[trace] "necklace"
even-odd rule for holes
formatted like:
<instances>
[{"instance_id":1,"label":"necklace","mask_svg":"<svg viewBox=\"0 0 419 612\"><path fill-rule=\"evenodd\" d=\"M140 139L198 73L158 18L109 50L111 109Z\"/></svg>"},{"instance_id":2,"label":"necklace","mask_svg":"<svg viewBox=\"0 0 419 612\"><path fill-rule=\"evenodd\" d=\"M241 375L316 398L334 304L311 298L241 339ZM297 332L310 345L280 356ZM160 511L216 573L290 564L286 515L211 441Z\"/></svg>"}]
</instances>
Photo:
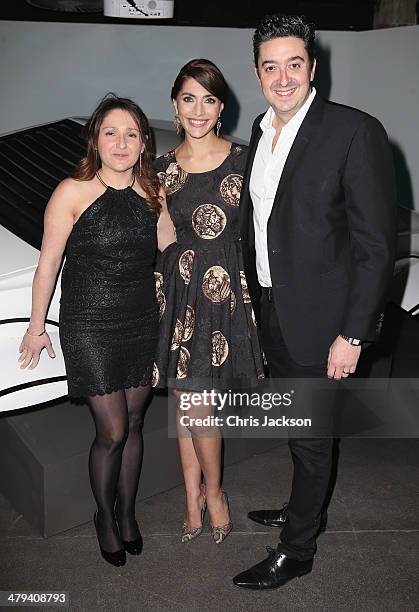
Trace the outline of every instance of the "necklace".
<instances>
[{"instance_id":1,"label":"necklace","mask_svg":"<svg viewBox=\"0 0 419 612\"><path fill-rule=\"evenodd\" d=\"M96 172L96 176L102 185L107 188L109 187L109 184L108 186L100 175L98 171ZM132 181L130 185L128 186L132 188L134 184L136 179L135 174L133 174Z\"/></svg>"}]
</instances>

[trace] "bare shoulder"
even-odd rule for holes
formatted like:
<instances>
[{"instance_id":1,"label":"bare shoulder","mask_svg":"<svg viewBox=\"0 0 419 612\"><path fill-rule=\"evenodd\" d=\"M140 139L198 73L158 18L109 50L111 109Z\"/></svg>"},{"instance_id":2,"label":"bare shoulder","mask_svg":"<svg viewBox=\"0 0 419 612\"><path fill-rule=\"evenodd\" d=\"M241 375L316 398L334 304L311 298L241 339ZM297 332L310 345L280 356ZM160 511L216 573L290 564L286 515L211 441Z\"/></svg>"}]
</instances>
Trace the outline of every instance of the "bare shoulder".
<instances>
[{"instance_id":1,"label":"bare shoulder","mask_svg":"<svg viewBox=\"0 0 419 612\"><path fill-rule=\"evenodd\" d=\"M88 181L77 180L69 177L61 181L57 186L52 195L55 198L72 199L73 201L76 199L84 199L90 195L90 193L94 194L98 189L96 181L92 180Z\"/></svg>"},{"instance_id":2,"label":"bare shoulder","mask_svg":"<svg viewBox=\"0 0 419 612\"><path fill-rule=\"evenodd\" d=\"M78 215L79 211L83 209L96 199L103 191L103 187L94 179L86 181L82 181L67 177L58 184L53 193L48 204L48 208L54 210L59 210L66 213L71 212L74 216Z\"/></svg>"}]
</instances>

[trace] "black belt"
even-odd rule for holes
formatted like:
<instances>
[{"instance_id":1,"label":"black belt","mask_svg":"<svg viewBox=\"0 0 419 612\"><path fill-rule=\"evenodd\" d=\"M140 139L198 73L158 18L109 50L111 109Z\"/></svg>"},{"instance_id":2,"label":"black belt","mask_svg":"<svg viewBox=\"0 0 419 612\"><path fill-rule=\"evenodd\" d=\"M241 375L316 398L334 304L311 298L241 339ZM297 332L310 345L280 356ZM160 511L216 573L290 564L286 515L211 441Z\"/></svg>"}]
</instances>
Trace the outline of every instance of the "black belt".
<instances>
[{"instance_id":1,"label":"black belt","mask_svg":"<svg viewBox=\"0 0 419 612\"><path fill-rule=\"evenodd\" d=\"M265 287L261 286L261 291L262 297L266 300L270 302L273 302L273 291L272 287Z\"/></svg>"}]
</instances>

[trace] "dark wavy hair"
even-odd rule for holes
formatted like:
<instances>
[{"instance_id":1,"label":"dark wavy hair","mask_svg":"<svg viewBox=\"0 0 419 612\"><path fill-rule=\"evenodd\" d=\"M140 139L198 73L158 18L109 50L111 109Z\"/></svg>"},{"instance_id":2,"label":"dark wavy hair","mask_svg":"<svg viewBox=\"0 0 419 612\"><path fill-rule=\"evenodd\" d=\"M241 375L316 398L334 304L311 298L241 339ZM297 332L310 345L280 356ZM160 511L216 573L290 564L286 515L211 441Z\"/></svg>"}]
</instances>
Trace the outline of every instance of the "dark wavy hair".
<instances>
[{"instance_id":1,"label":"dark wavy hair","mask_svg":"<svg viewBox=\"0 0 419 612\"><path fill-rule=\"evenodd\" d=\"M174 101L181 91L184 81L189 78L193 78L203 87L224 104L226 103L229 89L226 80L218 67L212 61L205 59L193 59L183 66L179 72L174 82L171 92L171 97Z\"/></svg>"},{"instance_id":2,"label":"dark wavy hair","mask_svg":"<svg viewBox=\"0 0 419 612\"><path fill-rule=\"evenodd\" d=\"M309 57L310 67L312 67L316 57L315 42L315 27L313 23L308 23L303 16L276 14L263 17L255 30L253 38L254 63L257 68L258 63L260 47L262 43L278 38L287 37L293 37L300 38L304 43L305 48Z\"/></svg>"},{"instance_id":3,"label":"dark wavy hair","mask_svg":"<svg viewBox=\"0 0 419 612\"><path fill-rule=\"evenodd\" d=\"M91 180L102 166L97 151L97 146L100 128L107 114L116 109L128 111L138 126L144 147L141 162L141 174L138 160L133 169L134 173L139 184L144 191L151 208L158 212L161 208L160 183L152 164L153 160L152 139L149 124L145 115L138 105L132 99L118 97L113 93L109 93L101 100L84 127L84 135L87 145L87 152L77 165L72 176L75 180L84 181Z\"/></svg>"}]
</instances>

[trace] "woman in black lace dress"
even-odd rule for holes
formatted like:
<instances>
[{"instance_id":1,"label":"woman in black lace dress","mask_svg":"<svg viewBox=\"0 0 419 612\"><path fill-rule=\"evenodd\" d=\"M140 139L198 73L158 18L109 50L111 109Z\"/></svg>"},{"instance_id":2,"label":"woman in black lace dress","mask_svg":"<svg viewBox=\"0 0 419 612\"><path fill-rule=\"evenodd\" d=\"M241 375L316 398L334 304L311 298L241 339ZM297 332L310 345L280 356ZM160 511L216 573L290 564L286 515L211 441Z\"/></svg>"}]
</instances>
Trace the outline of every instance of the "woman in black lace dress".
<instances>
[{"instance_id":1,"label":"woman in black lace dress","mask_svg":"<svg viewBox=\"0 0 419 612\"><path fill-rule=\"evenodd\" d=\"M20 346L22 367L36 368L43 347L52 358L54 354L45 326L47 308L65 248L66 258L63 270L60 316L60 338L66 366L69 396L86 397L96 426L96 437L91 447L89 469L92 488L98 508L94 518L103 558L115 565L124 565L127 551L135 555L141 552L142 540L135 518L135 501L142 460L142 422L148 396L158 329L158 307L155 294L154 265L157 242L156 232L158 217L164 222L165 210L161 211L160 184L151 163L149 130L147 118L132 100L108 96L99 105L86 125L87 155L79 164L73 177L63 180L55 190L46 209L43 241L39 263L34 279L31 322Z\"/></svg>"},{"instance_id":2,"label":"woman in black lace dress","mask_svg":"<svg viewBox=\"0 0 419 612\"><path fill-rule=\"evenodd\" d=\"M176 121L184 136L180 146L159 158L155 165L166 193L168 211L176 229L177 241L163 252L156 273L157 294L161 318L154 384L162 387L171 386L179 400L181 392L234 388L237 383L244 385L263 377L263 366L255 321L244 275L239 230L238 209L247 148L219 137L221 116L227 96L227 85L219 69L207 60L192 60L181 69L171 91L176 113ZM186 488L186 514L181 535L182 542L189 542L201 533L203 515L208 504L214 542L220 544L232 529L226 497L221 488L221 438L217 428L183 425L184 419L178 418L180 452ZM214 407L206 406L203 394L195 393L195 405L188 410L188 424L195 417L211 416ZM178 409L178 416L186 414ZM203 404L197 405L200 396Z\"/></svg>"}]
</instances>

